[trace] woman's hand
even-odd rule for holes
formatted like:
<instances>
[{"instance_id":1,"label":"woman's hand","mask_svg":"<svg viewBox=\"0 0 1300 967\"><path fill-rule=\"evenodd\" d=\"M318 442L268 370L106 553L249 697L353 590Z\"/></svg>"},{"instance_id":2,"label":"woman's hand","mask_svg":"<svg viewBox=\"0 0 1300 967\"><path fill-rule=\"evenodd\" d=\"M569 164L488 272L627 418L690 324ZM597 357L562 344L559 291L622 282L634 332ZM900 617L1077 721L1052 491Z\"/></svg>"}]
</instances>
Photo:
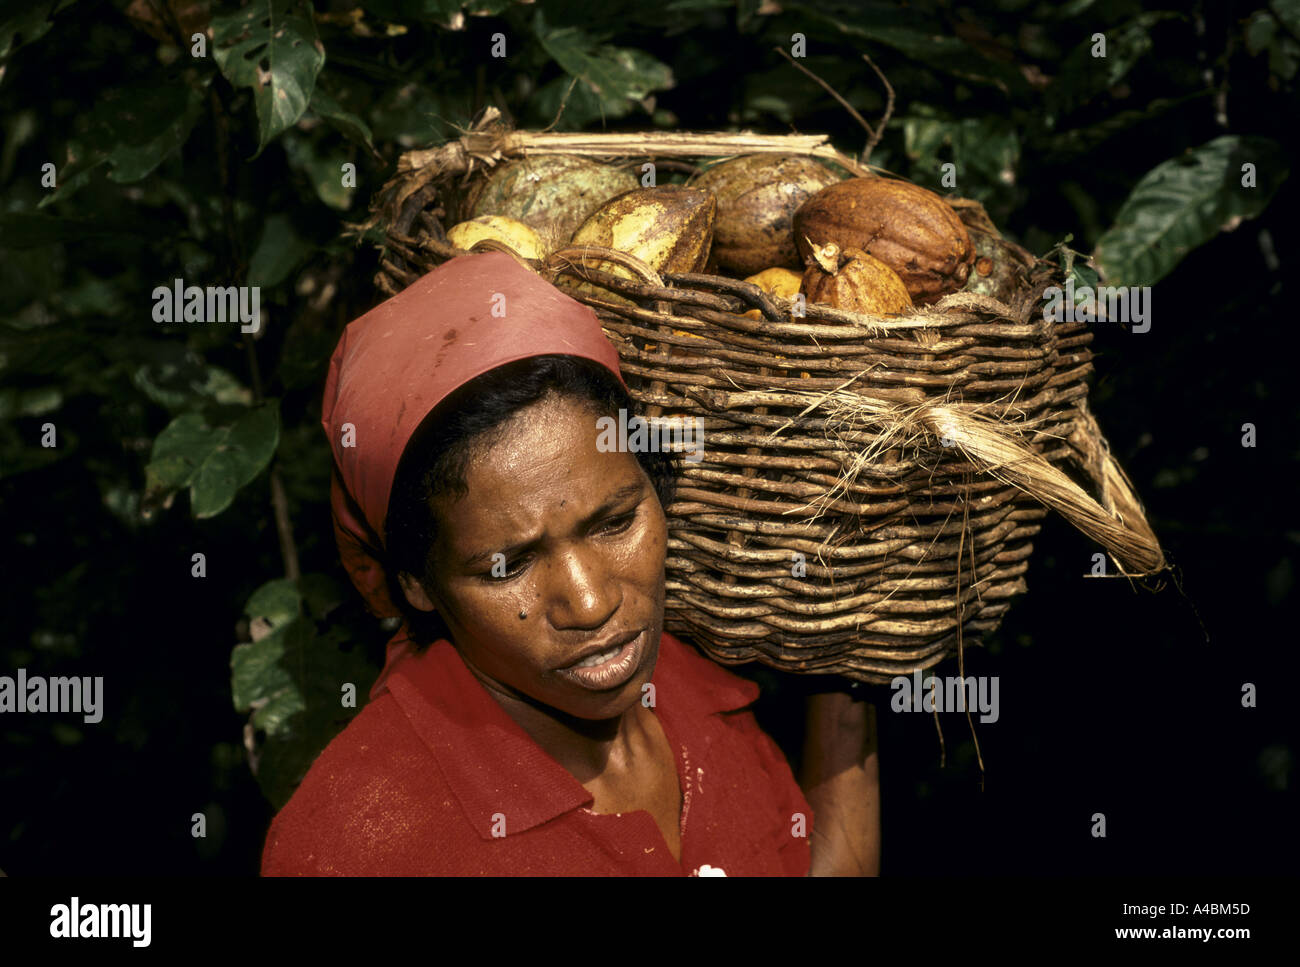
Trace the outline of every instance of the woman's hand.
<instances>
[{"instance_id":1,"label":"woman's hand","mask_svg":"<svg viewBox=\"0 0 1300 967\"><path fill-rule=\"evenodd\" d=\"M880 802L875 707L840 691L810 695L806 701L806 728L800 784L813 811L810 875L816 876L878 876L880 865Z\"/></svg>"}]
</instances>

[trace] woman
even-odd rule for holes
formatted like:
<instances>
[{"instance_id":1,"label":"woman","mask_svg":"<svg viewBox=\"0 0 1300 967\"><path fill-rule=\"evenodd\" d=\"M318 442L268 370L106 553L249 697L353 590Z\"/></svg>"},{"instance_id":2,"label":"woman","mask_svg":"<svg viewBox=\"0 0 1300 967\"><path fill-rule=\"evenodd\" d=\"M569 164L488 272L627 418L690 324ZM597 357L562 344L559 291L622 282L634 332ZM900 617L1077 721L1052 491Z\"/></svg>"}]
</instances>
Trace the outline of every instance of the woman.
<instances>
[{"instance_id":1,"label":"woman","mask_svg":"<svg viewBox=\"0 0 1300 967\"><path fill-rule=\"evenodd\" d=\"M758 691L663 631L667 529L664 508L672 499L676 463L665 453L608 452L597 445L597 418L632 411L615 352L592 312L499 252L454 259L348 326L332 359L321 420L336 455L331 507L344 565L375 614L404 617L368 704L320 756L268 832L262 873L631 873L687 875L875 872L873 758L863 705L837 696L818 705L804 796L776 745L745 710ZM839 830L811 840L814 807Z\"/></svg>"}]
</instances>

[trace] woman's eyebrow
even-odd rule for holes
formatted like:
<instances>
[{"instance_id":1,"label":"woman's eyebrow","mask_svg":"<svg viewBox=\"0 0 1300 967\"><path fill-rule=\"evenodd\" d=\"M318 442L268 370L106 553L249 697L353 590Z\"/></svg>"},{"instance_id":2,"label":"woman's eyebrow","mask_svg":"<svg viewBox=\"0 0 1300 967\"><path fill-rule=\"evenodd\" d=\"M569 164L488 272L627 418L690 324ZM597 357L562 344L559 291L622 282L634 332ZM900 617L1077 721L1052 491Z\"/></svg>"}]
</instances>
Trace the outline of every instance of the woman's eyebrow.
<instances>
[{"instance_id":1,"label":"woman's eyebrow","mask_svg":"<svg viewBox=\"0 0 1300 967\"><path fill-rule=\"evenodd\" d=\"M585 526L591 523L625 500L642 492L644 484L642 480L624 486L615 491L594 511L582 519L580 523Z\"/></svg>"},{"instance_id":2,"label":"woman's eyebrow","mask_svg":"<svg viewBox=\"0 0 1300 967\"><path fill-rule=\"evenodd\" d=\"M627 484L612 493L591 513L582 518L579 524L584 527L589 525L625 500L642 492L644 485L642 481ZM531 549L542 542L542 537L501 548L476 553L463 560L463 566L468 568L487 563L495 553L502 553L508 559L514 555Z\"/></svg>"}]
</instances>

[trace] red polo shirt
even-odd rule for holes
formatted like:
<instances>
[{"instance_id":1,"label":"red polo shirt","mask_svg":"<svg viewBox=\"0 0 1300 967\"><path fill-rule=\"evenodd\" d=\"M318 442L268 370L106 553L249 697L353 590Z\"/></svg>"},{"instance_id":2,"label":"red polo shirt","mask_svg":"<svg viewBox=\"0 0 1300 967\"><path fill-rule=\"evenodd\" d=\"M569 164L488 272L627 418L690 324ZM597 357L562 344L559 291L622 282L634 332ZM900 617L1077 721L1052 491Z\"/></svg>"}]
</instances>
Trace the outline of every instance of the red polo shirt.
<instances>
[{"instance_id":1,"label":"red polo shirt","mask_svg":"<svg viewBox=\"0 0 1300 967\"><path fill-rule=\"evenodd\" d=\"M262 874L634 874L693 875L706 865L726 874L807 874L813 815L778 747L745 708L759 695L757 685L735 676L665 632L654 676L655 712L674 751L682 798L680 864L674 860L652 816L643 810L617 814L592 814L593 796L509 717L467 668L450 642L439 641L392 673L388 690L369 703L320 755L289 802L272 822L263 854Z\"/></svg>"}]
</instances>

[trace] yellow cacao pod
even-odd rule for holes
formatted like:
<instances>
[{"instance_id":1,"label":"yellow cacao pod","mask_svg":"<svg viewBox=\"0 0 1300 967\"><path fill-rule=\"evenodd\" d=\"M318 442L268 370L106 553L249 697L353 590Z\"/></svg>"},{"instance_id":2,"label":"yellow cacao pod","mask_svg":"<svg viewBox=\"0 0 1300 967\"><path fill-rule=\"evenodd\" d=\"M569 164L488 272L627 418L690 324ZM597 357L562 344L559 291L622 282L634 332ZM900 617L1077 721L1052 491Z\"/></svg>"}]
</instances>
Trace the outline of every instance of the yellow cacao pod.
<instances>
[{"instance_id":1,"label":"yellow cacao pod","mask_svg":"<svg viewBox=\"0 0 1300 967\"><path fill-rule=\"evenodd\" d=\"M469 249L479 240L488 238L503 242L524 258L540 259L545 256L544 245L535 231L526 224L505 216L492 215L478 217L452 226L447 232L447 240L458 248Z\"/></svg>"},{"instance_id":2,"label":"yellow cacao pod","mask_svg":"<svg viewBox=\"0 0 1300 967\"><path fill-rule=\"evenodd\" d=\"M708 260L717 203L712 194L703 190L673 185L652 188L635 189L610 200L591 215L574 234L571 244L575 246L590 245L609 248L635 256L660 273L699 272ZM590 263L593 268L627 278L637 278L632 271L614 262ZM604 297L612 294L586 283L575 286L582 291L592 291ZM563 284L572 285L577 281L567 276L560 278Z\"/></svg>"},{"instance_id":3,"label":"yellow cacao pod","mask_svg":"<svg viewBox=\"0 0 1300 967\"><path fill-rule=\"evenodd\" d=\"M799 273L784 267L771 267L747 278L743 281L756 285L765 292L783 299L791 299L800 292L802 277ZM746 318L761 318L761 312L756 308L743 313Z\"/></svg>"}]
</instances>

